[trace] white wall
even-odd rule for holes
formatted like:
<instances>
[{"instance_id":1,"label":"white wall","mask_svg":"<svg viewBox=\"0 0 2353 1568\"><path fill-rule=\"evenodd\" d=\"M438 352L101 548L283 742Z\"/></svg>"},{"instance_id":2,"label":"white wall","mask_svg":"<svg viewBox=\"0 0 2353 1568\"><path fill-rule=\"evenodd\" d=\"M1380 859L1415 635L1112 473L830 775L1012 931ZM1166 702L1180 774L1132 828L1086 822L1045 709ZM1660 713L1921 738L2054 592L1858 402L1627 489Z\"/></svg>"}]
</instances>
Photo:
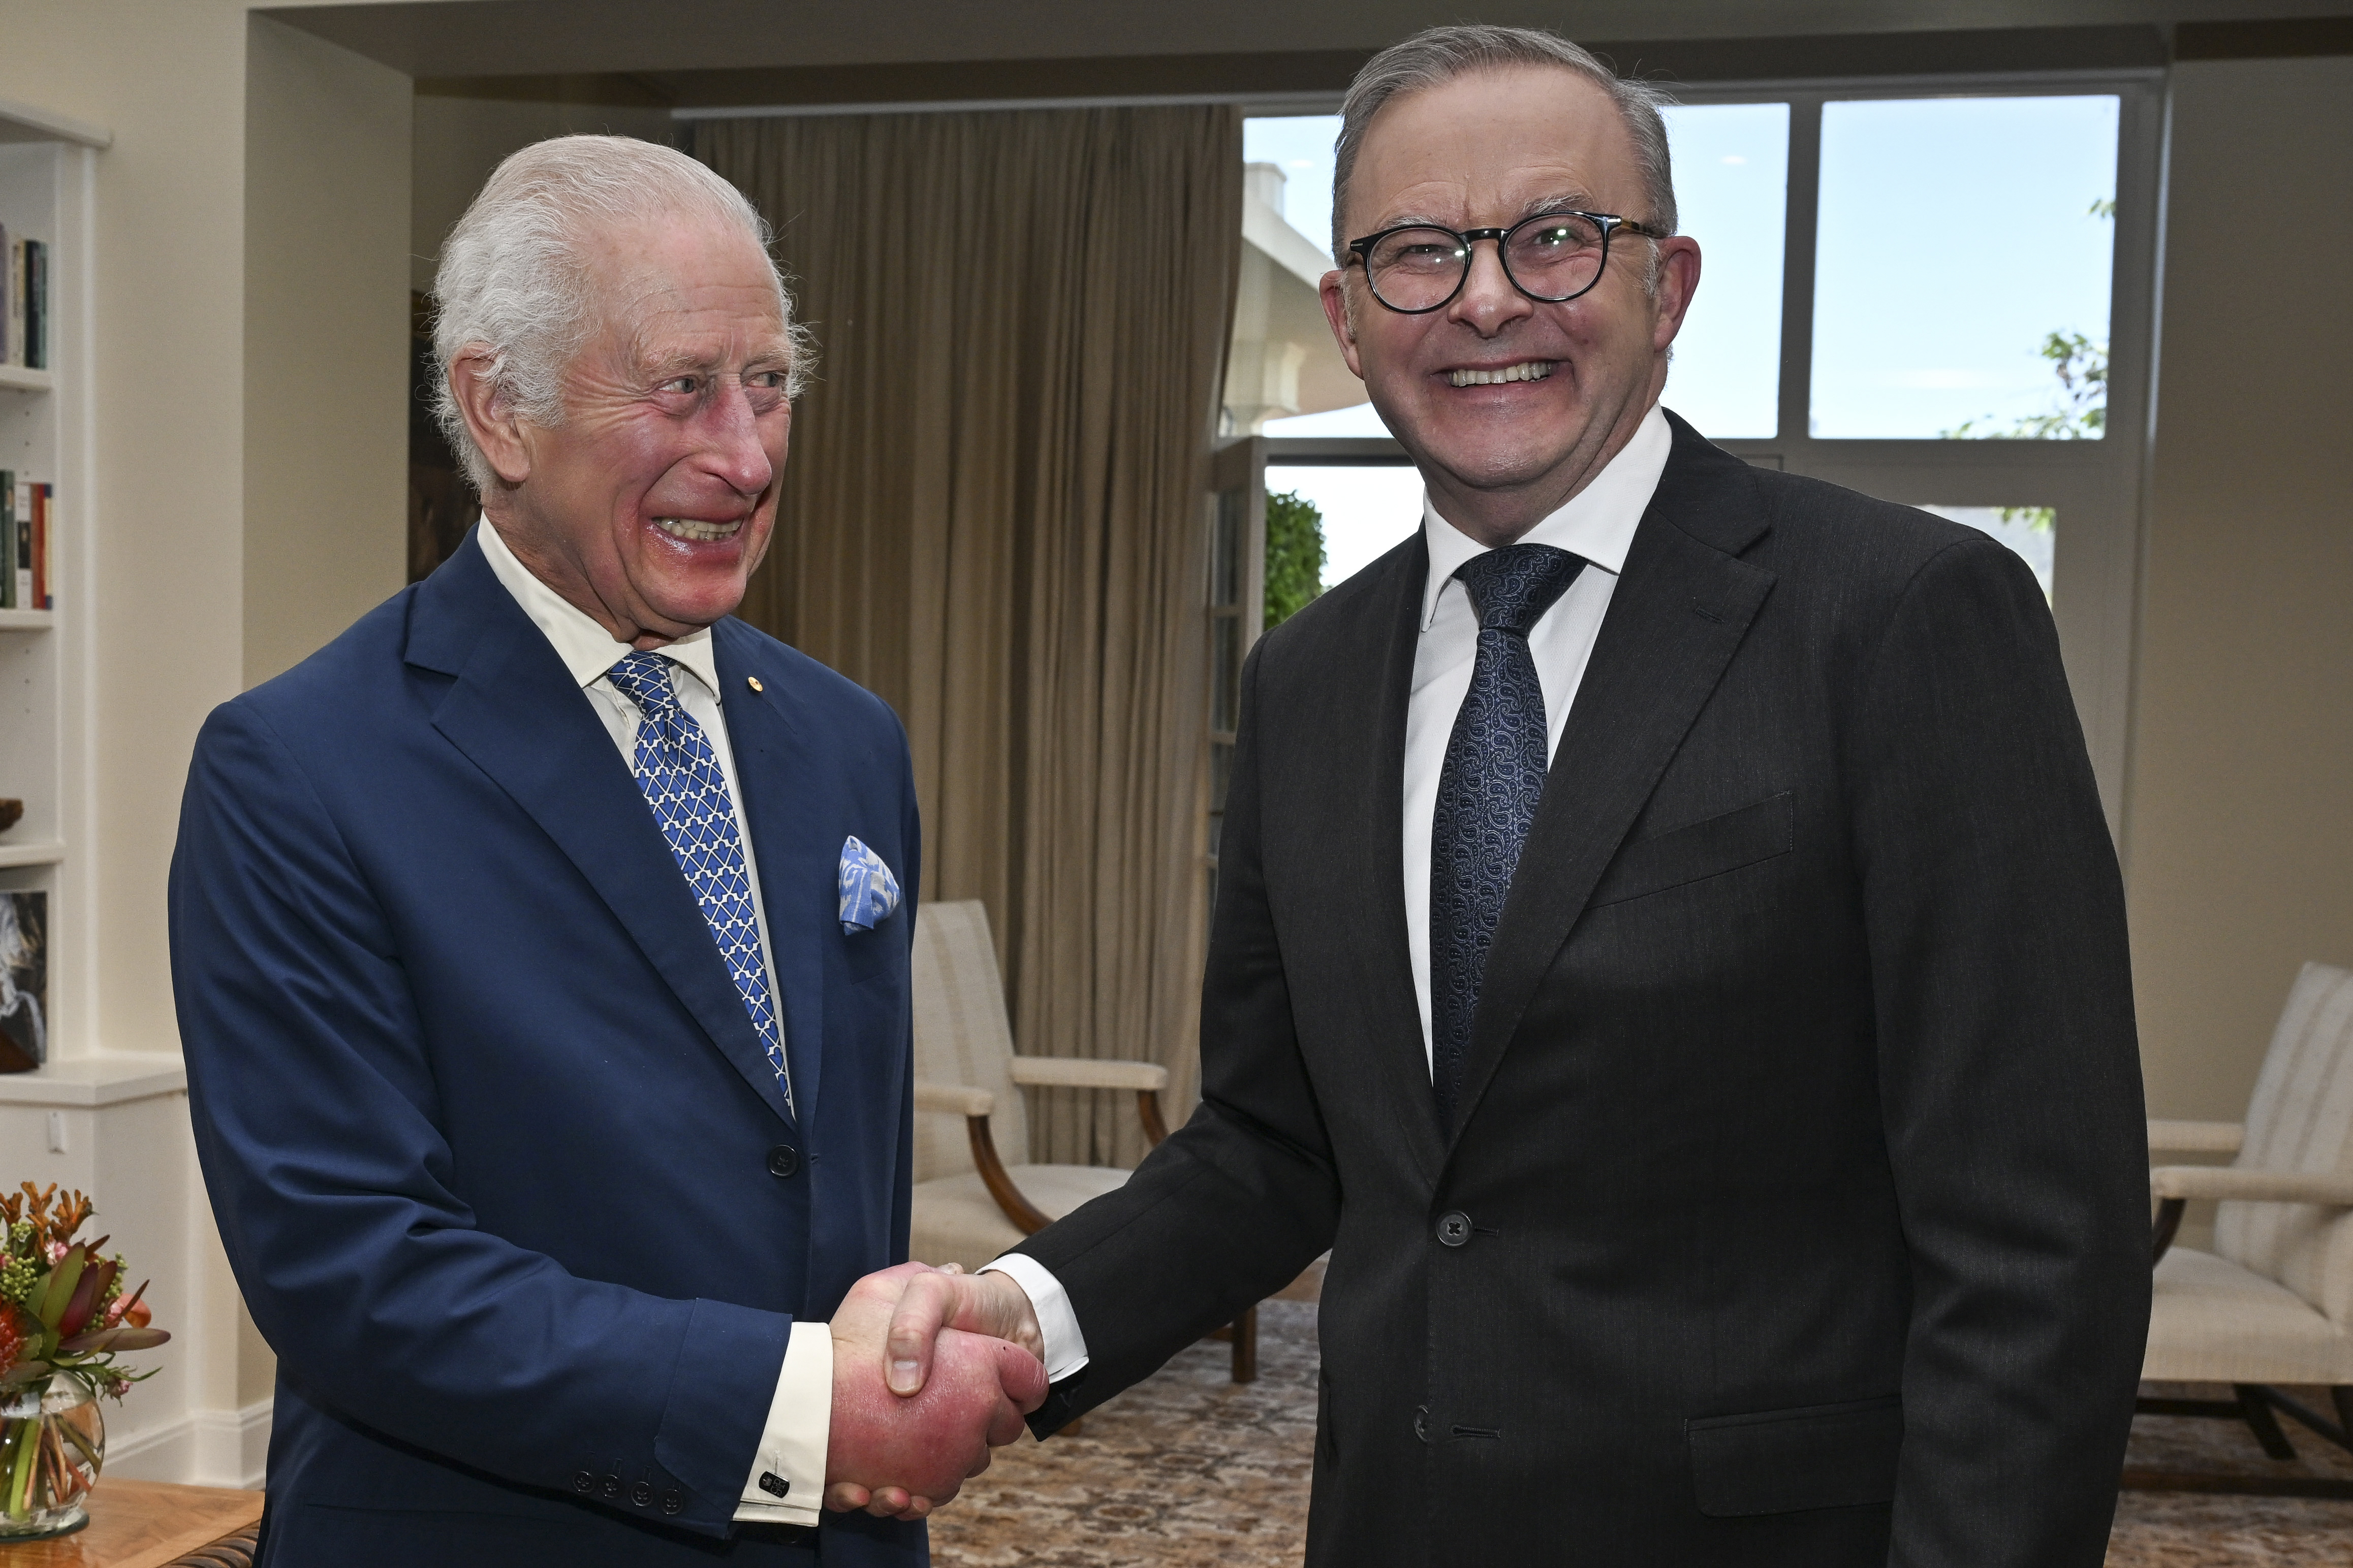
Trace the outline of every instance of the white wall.
<instances>
[{"instance_id":1,"label":"white wall","mask_svg":"<svg viewBox=\"0 0 2353 1568\"><path fill-rule=\"evenodd\" d=\"M2236 1120L2242 1113L2274 1022L2298 966L2308 958L2353 966L2353 445L2346 367L2353 362L2353 306L2340 282L2353 268L2353 185L2345 179L2344 149L2353 142L2353 58L2185 63L2174 73L2164 303L2132 774L2129 892L2147 1082L2153 1114Z\"/></svg>"}]
</instances>

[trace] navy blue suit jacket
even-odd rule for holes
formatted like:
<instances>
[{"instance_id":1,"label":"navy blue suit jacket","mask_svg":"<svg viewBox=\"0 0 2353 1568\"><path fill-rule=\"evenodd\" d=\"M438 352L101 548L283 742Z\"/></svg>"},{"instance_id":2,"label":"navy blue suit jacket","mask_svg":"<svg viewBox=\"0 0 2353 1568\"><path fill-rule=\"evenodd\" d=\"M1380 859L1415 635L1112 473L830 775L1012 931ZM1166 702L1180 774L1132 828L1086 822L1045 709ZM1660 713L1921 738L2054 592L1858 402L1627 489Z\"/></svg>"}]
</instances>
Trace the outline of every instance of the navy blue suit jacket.
<instances>
[{"instance_id":1,"label":"navy blue suit jacket","mask_svg":"<svg viewBox=\"0 0 2353 1568\"><path fill-rule=\"evenodd\" d=\"M173 967L198 1150L228 1256L259 1326L280 1357L263 1552L269 1565L747 1563L922 1563L923 1527L832 1514L817 1532L732 1524L796 1317L827 1318L858 1277L906 1257L910 1194L911 1046L908 960L919 865L917 809L902 729L879 699L733 618L713 627L720 686L771 934L796 1104L789 1110L710 931L623 758L552 647L498 581L470 536L454 558L291 671L216 710L196 742L171 882ZM903 901L875 931L845 936L837 917L839 857L854 834L896 870Z\"/></svg>"}]
</instances>

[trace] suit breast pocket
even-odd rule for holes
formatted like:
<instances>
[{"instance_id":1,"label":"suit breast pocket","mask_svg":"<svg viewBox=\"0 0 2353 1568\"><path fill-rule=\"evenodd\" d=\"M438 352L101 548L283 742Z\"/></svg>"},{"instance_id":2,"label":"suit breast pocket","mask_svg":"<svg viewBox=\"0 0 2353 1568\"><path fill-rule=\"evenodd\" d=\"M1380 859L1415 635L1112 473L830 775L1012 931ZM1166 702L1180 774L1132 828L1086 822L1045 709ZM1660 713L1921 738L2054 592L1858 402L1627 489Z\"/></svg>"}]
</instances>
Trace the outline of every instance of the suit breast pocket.
<instances>
[{"instance_id":1,"label":"suit breast pocket","mask_svg":"<svg viewBox=\"0 0 2353 1568\"><path fill-rule=\"evenodd\" d=\"M874 929L846 934L842 937L845 966L854 985L905 973L908 962L908 947L902 910L896 910Z\"/></svg>"},{"instance_id":2,"label":"suit breast pocket","mask_svg":"<svg viewBox=\"0 0 2353 1568\"><path fill-rule=\"evenodd\" d=\"M1745 1517L1825 1508L1883 1504L1892 1500L1903 1434L1901 1396L1892 1395L1847 1403L1688 1420L1685 1424L1698 1510L1710 1517Z\"/></svg>"},{"instance_id":3,"label":"suit breast pocket","mask_svg":"<svg viewBox=\"0 0 2353 1568\"><path fill-rule=\"evenodd\" d=\"M1789 852L1794 847L1793 792L1785 791L1748 805L1628 844L1611 863L1588 902L1588 907L1625 901L1740 869Z\"/></svg>"}]
</instances>

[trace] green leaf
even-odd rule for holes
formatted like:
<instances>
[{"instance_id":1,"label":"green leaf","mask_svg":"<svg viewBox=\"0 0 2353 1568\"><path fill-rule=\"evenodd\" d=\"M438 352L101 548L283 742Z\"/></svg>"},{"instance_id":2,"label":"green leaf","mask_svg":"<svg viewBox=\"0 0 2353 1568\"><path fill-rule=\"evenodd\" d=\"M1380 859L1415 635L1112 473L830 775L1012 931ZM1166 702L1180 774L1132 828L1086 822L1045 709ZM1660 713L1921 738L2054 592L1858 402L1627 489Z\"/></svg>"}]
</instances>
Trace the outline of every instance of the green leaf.
<instances>
[{"instance_id":1,"label":"green leaf","mask_svg":"<svg viewBox=\"0 0 2353 1568\"><path fill-rule=\"evenodd\" d=\"M1319 595L1325 556L1320 510L1295 492L1276 492L1267 496L1265 582L1263 627L1270 630Z\"/></svg>"},{"instance_id":2,"label":"green leaf","mask_svg":"<svg viewBox=\"0 0 2353 1568\"><path fill-rule=\"evenodd\" d=\"M80 1356L107 1352L124 1352L148 1349L168 1342L171 1337L168 1331L152 1328L142 1328L126 1324L78 1335L60 1343L58 1348L58 1353Z\"/></svg>"},{"instance_id":3,"label":"green leaf","mask_svg":"<svg viewBox=\"0 0 2353 1568\"><path fill-rule=\"evenodd\" d=\"M36 1313L45 1329L56 1330L88 1263L88 1252L79 1244L68 1250L64 1258L51 1268L47 1289Z\"/></svg>"}]
</instances>

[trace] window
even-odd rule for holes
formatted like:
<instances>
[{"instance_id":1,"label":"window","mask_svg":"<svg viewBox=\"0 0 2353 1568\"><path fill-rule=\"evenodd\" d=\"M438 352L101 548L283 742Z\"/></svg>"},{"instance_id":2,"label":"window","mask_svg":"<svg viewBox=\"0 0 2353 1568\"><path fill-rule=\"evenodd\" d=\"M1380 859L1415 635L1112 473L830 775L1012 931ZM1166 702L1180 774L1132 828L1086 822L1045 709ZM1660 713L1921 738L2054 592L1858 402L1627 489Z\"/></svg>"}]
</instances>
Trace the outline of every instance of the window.
<instances>
[{"instance_id":1,"label":"window","mask_svg":"<svg viewBox=\"0 0 2353 1568\"><path fill-rule=\"evenodd\" d=\"M1662 402L1719 444L1755 463L1813 476L1976 526L2019 552L2049 595L2105 802L2116 813L2124 772L2157 224L2159 80L2153 71L2080 77L1956 79L1842 87L1678 89L1667 117L1682 227L1703 245L1703 281L1675 349ZM1311 495L1324 512L1328 582L1405 536L1419 510L1419 489L1367 402L1263 420L1271 488ZM1245 121L1246 155L1282 169L1284 219L1326 247L1333 116L1283 116Z\"/></svg>"},{"instance_id":2,"label":"window","mask_svg":"<svg viewBox=\"0 0 2353 1568\"><path fill-rule=\"evenodd\" d=\"M1701 240L1704 280L1672 353L1668 403L1714 438L1769 437L1778 433L1789 105L1770 103L1675 106L1666 113L1681 230Z\"/></svg>"},{"instance_id":3,"label":"window","mask_svg":"<svg viewBox=\"0 0 2353 1568\"><path fill-rule=\"evenodd\" d=\"M2101 385L2077 360L2105 365L2109 335L2119 100L2115 94L1830 101L1823 104L1810 434L1845 438L2098 437Z\"/></svg>"}]
</instances>

